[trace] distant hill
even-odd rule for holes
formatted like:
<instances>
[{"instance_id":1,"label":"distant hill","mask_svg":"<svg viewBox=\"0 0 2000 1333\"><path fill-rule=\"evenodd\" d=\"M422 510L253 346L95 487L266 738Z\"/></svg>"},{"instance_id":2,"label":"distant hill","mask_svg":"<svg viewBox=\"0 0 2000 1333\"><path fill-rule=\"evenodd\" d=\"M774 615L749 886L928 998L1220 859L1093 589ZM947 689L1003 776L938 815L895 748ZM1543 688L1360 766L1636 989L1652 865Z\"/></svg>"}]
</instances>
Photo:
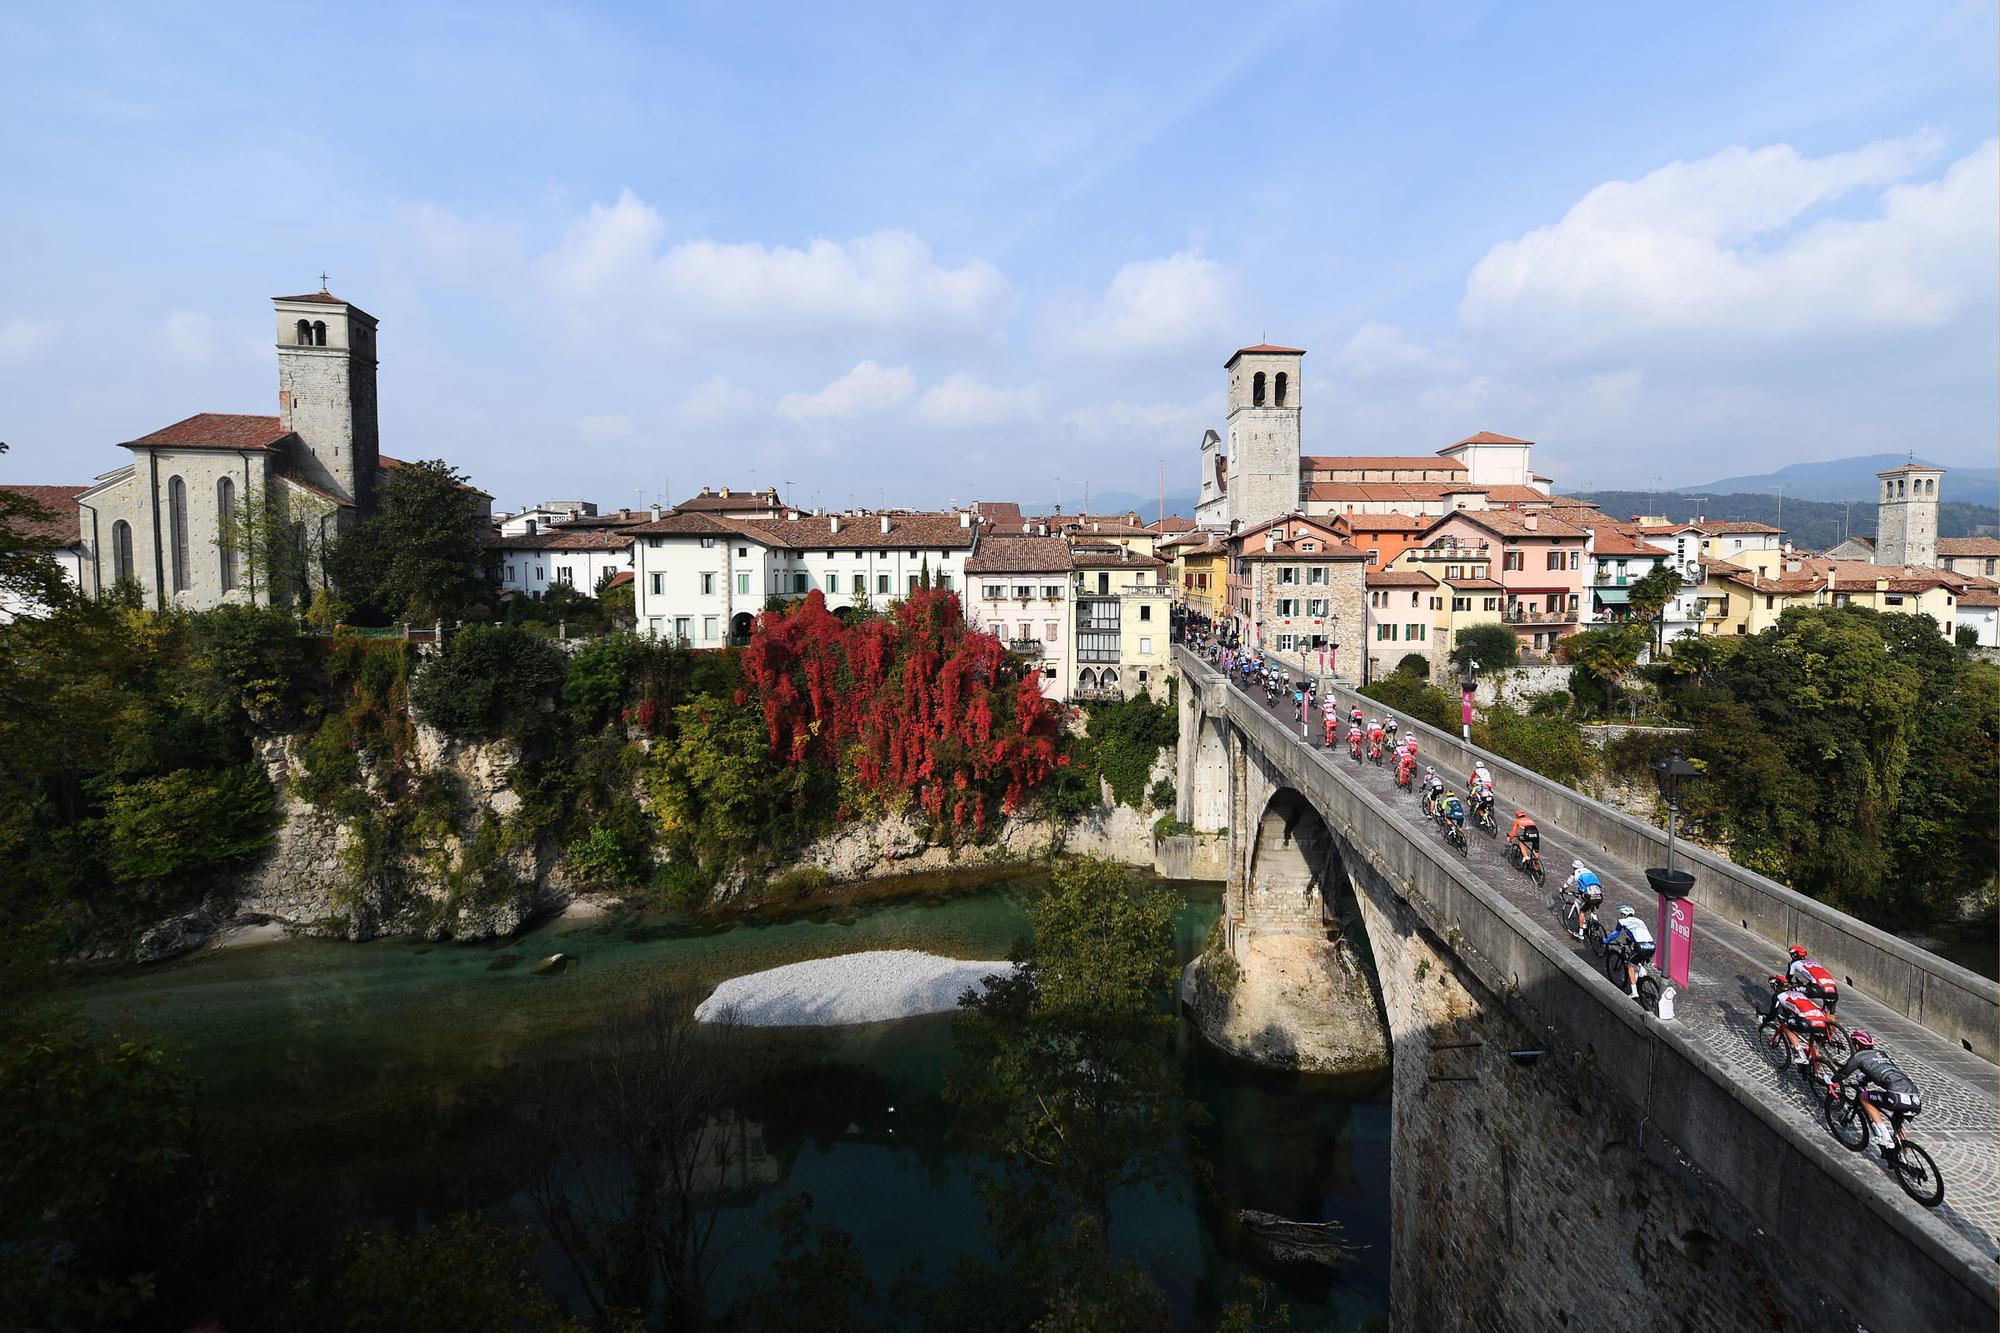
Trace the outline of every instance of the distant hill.
<instances>
[{"instance_id":1,"label":"distant hill","mask_svg":"<svg viewBox=\"0 0 2000 1333\"><path fill-rule=\"evenodd\" d=\"M1160 497L1157 491L1150 495L1113 490L1098 491L1094 487L1089 493L1089 512L1100 515L1136 512L1149 524L1159 517ZM1169 491L1165 497L1167 514L1193 518L1196 497L1192 493L1179 494ZM1046 514L1052 512L1056 506L1051 502L1021 501L1022 512L1030 514ZM1064 512L1077 513L1080 497L1072 494L1063 505Z\"/></svg>"},{"instance_id":2,"label":"distant hill","mask_svg":"<svg viewBox=\"0 0 2000 1333\"><path fill-rule=\"evenodd\" d=\"M1769 493L1718 493L1697 498L1674 492L1601 491L1578 493L1618 519L1644 513L1665 513L1671 520L1684 521L1700 517L1716 520L1754 521L1783 526L1794 545L1821 550L1840 542L1844 535L1875 536L1877 515L1872 490L1865 502L1843 503L1801 500L1789 495L1782 500ZM1990 536L2000 532L2000 510L1987 506L1942 500L1939 507L1939 536Z\"/></svg>"},{"instance_id":3,"label":"distant hill","mask_svg":"<svg viewBox=\"0 0 2000 1333\"><path fill-rule=\"evenodd\" d=\"M1875 501L1877 483L1876 473L1909 462L1909 455L1888 453L1833 460L1790 464L1772 473L1731 477L1700 485L1677 487L1683 494L1732 495L1775 492L1782 485L1788 500L1845 501ZM2000 468L1949 467L1940 488L1941 498L1977 505L1990 505L2000 501Z\"/></svg>"}]
</instances>

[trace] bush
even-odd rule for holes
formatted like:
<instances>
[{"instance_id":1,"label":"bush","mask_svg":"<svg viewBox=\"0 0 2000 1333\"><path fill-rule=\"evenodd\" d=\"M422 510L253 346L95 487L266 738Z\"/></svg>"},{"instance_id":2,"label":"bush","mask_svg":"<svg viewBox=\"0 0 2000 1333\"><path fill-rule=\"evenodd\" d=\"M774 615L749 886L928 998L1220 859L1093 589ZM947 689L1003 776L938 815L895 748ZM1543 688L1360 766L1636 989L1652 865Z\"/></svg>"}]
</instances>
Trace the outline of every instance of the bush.
<instances>
[{"instance_id":1,"label":"bush","mask_svg":"<svg viewBox=\"0 0 2000 1333\"><path fill-rule=\"evenodd\" d=\"M261 855L269 846L279 815L264 772L253 764L218 772L180 770L158 777L113 786L107 794L103 827L108 866L119 879L131 882L177 881Z\"/></svg>"},{"instance_id":2,"label":"bush","mask_svg":"<svg viewBox=\"0 0 2000 1333\"><path fill-rule=\"evenodd\" d=\"M1540 718L1557 718L1566 716L1571 712L1575 699L1571 693L1559 689L1532 695L1527 701L1528 711L1532 716Z\"/></svg>"},{"instance_id":3,"label":"bush","mask_svg":"<svg viewBox=\"0 0 2000 1333\"><path fill-rule=\"evenodd\" d=\"M1367 697L1381 703L1391 711L1447 731L1457 731L1460 725L1461 705L1457 699L1408 674L1394 674L1363 687L1360 692Z\"/></svg>"},{"instance_id":4,"label":"bush","mask_svg":"<svg viewBox=\"0 0 2000 1333\"><path fill-rule=\"evenodd\" d=\"M1417 653L1409 653L1404 656L1394 669L1394 674L1410 676L1420 680L1428 681L1430 674L1430 663L1426 657Z\"/></svg>"},{"instance_id":5,"label":"bush","mask_svg":"<svg viewBox=\"0 0 2000 1333\"><path fill-rule=\"evenodd\" d=\"M1116 702L1087 705L1088 733L1077 749L1087 773L1101 776L1110 784L1115 800L1139 810L1147 794L1147 780L1162 748L1178 742L1178 724L1175 711L1143 694Z\"/></svg>"},{"instance_id":6,"label":"bush","mask_svg":"<svg viewBox=\"0 0 2000 1333\"><path fill-rule=\"evenodd\" d=\"M1477 660L1482 670L1510 667L1518 662L1519 640L1513 630L1501 623L1481 623L1459 631L1456 643L1448 656L1462 674L1467 670L1469 662Z\"/></svg>"},{"instance_id":7,"label":"bush","mask_svg":"<svg viewBox=\"0 0 2000 1333\"><path fill-rule=\"evenodd\" d=\"M1978 639L1978 632L1975 626L1967 624L1957 626L1954 638L1956 647L1965 650L1970 650L1979 646Z\"/></svg>"},{"instance_id":8,"label":"bush","mask_svg":"<svg viewBox=\"0 0 2000 1333\"><path fill-rule=\"evenodd\" d=\"M516 627L472 625L459 630L417 676L410 689L411 701L422 718L448 735L467 740L520 739L538 729L564 681L565 662L561 649Z\"/></svg>"},{"instance_id":9,"label":"bush","mask_svg":"<svg viewBox=\"0 0 2000 1333\"><path fill-rule=\"evenodd\" d=\"M1151 806L1156 809L1171 810L1177 802L1177 793L1174 782L1166 776L1162 776L1153 784L1148 793Z\"/></svg>"},{"instance_id":10,"label":"bush","mask_svg":"<svg viewBox=\"0 0 2000 1333\"><path fill-rule=\"evenodd\" d=\"M1529 715L1502 706L1488 709L1483 723L1475 723L1473 743L1572 788L1579 787L1595 768L1596 756L1574 723L1565 718Z\"/></svg>"}]
</instances>

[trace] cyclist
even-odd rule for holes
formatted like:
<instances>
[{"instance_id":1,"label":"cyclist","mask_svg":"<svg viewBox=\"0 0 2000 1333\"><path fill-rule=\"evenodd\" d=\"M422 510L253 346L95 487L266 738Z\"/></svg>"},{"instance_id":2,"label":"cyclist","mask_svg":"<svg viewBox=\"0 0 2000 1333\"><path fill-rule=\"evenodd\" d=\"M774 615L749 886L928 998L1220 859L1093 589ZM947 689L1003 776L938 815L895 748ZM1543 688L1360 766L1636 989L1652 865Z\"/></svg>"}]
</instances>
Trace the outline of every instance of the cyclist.
<instances>
[{"instance_id":1,"label":"cyclist","mask_svg":"<svg viewBox=\"0 0 2000 1333\"><path fill-rule=\"evenodd\" d=\"M1774 995L1772 1006L1759 1022L1759 1032L1775 1022L1780 1025L1792 1055L1792 1063L1803 1066L1809 1062L1804 1038L1824 1032L1827 1025L1826 1013L1802 991L1792 986L1781 976L1773 975Z\"/></svg>"},{"instance_id":2,"label":"cyclist","mask_svg":"<svg viewBox=\"0 0 2000 1333\"><path fill-rule=\"evenodd\" d=\"M1437 774L1434 766L1426 766L1423 782L1422 793L1423 808L1426 815L1434 817L1437 811L1437 802L1444 789L1443 779Z\"/></svg>"},{"instance_id":3,"label":"cyclist","mask_svg":"<svg viewBox=\"0 0 2000 1333\"><path fill-rule=\"evenodd\" d=\"M1398 735L1399 725L1398 720L1391 714L1384 720L1384 728L1386 736L1392 746L1396 744Z\"/></svg>"},{"instance_id":4,"label":"cyclist","mask_svg":"<svg viewBox=\"0 0 2000 1333\"><path fill-rule=\"evenodd\" d=\"M1363 734L1359 725L1350 723L1347 738L1351 756L1358 764L1362 757L1362 746Z\"/></svg>"},{"instance_id":5,"label":"cyclist","mask_svg":"<svg viewBox=\"0 0 2000 1333\"><path fill-rule=\"evenodd\" d=\"M1335 740L1338 722L1338 711L1336 702L1331 698L1326 698L1321 706L1321 710L1324 744L1330 748Z\"/></svg>"},{"instance_id":6,"label":"cyclist","mask_svg":"<svg viewBox=\"0 0 2000 1333\"><path fill-rule=\"evenodd\" d=\"M1482 786L1491 788L1493 781L1490 771L1482 760L1476 760L1467 779L1467 788L1476 788Z\"/></svg>"},{"instance_id":7,"label":"cyclist","mask_svg":"<svg viewBox=\"0 0 2000 1333\"><path fill-rule=\"evenodd\" d=\"M1378 762L1382 756L1385 737L1384 730L1379 719L1370 719L1366 732L1370 758Z\"/></svg>"},{"instance_id":8,"label":"cyclist","mask_svg":"<svg viewBox=\"0 0 2000 1333\"><path fill-rule=\"evenodd\" d=\"M1353 726L1360 727L1363 722L1363 709L1357 704L1352 707L1350 715L1350 720Z\"/></svg>"},{"instance_id":9,"label":"cyclist","mask_svg":"<svg viewBox=\"0 0 2000 1333\"><path fill-rule=\"evenodd\" d=\"M1465 808L1456 792L1447 788L1438 799L1437 806L1441 827L1448 823L1456 826L1462 840L1466 816Z\"/></svg>"},{"instance_id":10,"label":"cyclist","mask_svg":"<svg viewBox=\"0 0 2000 1333\"><path fill-rule=\"evenodd\" d=\"M1475 811L1484 819L1491 820L1495 796L1491 782L1474 780L1469 786L1469 792Z\"/></svg>"},{"instance_id":11,"label":"cyclist","mask_svg":"<svg viewBox=\"0 0 2000 1333\"><path fill-rule=\"evenodd\" d=\"M1833 1014L1837 1005L1838 987L1832 975L1822 966L1811 960L1808 949L1796 944L1790 947L1786 976L1787 981L1825 1009L1829 1015Z\"/></svg>"},{"instance_id":12,"label":"cyclist","mask_svg":"<svg viewBox=\"0 0 2000 1333\"><path fill-rule=\"evenodd\" d=\"M1623 956L1627 965L1627 988L1629 996L1636 999L1638 994L1631 966L1635 961L1649 961L1654 955L1656 947L1649 927L1639 918L1629 904L1621 904L1618 910L1618 918L1612 930L1605 935L1604 941L1607 952L1615 952Z\"/></svg>"},{"instance_id":13,"label":"cyclist","mask_svg":"<svg viewBox=\"0 0 2000 1333\"><path fill-rule=\"evenodd\" d=\"M1584 926L1588 916L1601 906L1603 897L1602 885L1598 876L1579 859L1572 861L1572 876L1564 883L1564 890L1574 898L1575 928L1570 932L1578 941L1586 938Z\"/></svg>"},{"instance_id":14,"label":"cyclist","mask_svg":"<svg viewBox=\"0 0 2000 1333\"><path fill-rule=\"evenodd\" d=\"M1853 1052L1831 1078L1834 1085L1843 1089L1852 1078L1860 1093L1861 1104L1869 1125L1871 1138L1886 1153L1891 1152L1899 1136L1902 1119L1921 1111L1921 1094L1915 1084L1877 1045L1871 1033L1856 1030L1850 1036ZM1882 1118L1886 1114L1893 1124L1885 1125Z\"/></svg>"},{"instance_id":15,"label":"cyclist","mask_svg":"<svg viewBox=\"0 0 2000 1333\"><path fill-rule=\"evenodd\" d=\"M1508 844L1515 849L1517 868L1526 868L1531 862L1532 857L1539 854L1540 833L1535 820L1525 809L1517 808L1507 839Z\"/></svg>"},{"instance_id":16,"label":"cyclist","mask_svg":"<svg viewBox=\"0 0 2000 1333\"><path fill-rule=\"evenodd\" d=\"M1414 752L1405 746L1398 749L1397 756L1396 782L1399 787L1407 787L1411 780L1415 766Z\"/></svg>"}]
</instances>

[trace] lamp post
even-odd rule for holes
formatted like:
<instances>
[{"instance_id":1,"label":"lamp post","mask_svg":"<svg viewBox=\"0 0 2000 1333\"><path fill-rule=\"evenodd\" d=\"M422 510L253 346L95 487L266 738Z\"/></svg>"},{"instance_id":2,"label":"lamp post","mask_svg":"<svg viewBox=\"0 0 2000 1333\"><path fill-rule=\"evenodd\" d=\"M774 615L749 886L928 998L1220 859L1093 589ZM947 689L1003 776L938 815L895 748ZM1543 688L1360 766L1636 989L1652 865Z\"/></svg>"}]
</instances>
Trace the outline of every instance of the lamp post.
<instances>
[{"instance_id":1,"label":"lamp post","mask_svg":"<svg viewBox=\"0 0 2000 1333\"><path fill-rule=\"evenodd\" d=\"M1669 822L1665 869L1646 869L1647 880L1658 896L1656 937L1659 949L1658 968L1672 983L1661 996L1660 1017L1672 1019L1674 987L1688 987L1695 908L1688 896L1694 884L1694 875L1676 868L1676 850L1679 786L1682 779L1693 776L1699 771L1676 750L1653 766L1658 785L1669 806Z\"/></svg>"},{"instance_id":2,"label":"lamp post","mask_svg":"<svg viewBox=\"0 0 2000 1333\"><path fill-rule=\"evenodd\" d=\"M1470 723L1472 719L1478 664L1477 659L1468 659L1465 675L1461 678L1461 711L1462 737L1466 745L1470 746Z\"/></svg>"}]
</instances>

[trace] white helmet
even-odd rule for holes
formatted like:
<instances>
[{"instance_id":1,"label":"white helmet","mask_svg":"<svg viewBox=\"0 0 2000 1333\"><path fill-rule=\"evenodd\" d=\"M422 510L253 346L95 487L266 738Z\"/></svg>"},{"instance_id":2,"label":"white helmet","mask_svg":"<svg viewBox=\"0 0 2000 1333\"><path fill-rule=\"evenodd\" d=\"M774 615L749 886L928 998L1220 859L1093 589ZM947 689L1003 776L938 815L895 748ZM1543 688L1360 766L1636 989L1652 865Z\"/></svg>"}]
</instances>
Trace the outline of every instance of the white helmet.
<instances>
[{"instance_id":1,"label":"white helmet","mask_svg":"<svg viewBox=\"0 0 2000 1333\"><path fill-rule=\"evenodd\" d=\"M1573 859L1572 865L1573 870L1582 871L1585 867L1583 862L1579 859Z\"/></svg>"},{"instance_id":2,"label":"white helmet","mask_svg":"<svg viewBox=\"0 0 2000 1333\"><path fill-rule=\"evenodd\" d=\"M1628 904L1621 904L1618 910L1618 914L1621 919L1635 916L1634 909Z\"/></svg>"}]
</instances>

